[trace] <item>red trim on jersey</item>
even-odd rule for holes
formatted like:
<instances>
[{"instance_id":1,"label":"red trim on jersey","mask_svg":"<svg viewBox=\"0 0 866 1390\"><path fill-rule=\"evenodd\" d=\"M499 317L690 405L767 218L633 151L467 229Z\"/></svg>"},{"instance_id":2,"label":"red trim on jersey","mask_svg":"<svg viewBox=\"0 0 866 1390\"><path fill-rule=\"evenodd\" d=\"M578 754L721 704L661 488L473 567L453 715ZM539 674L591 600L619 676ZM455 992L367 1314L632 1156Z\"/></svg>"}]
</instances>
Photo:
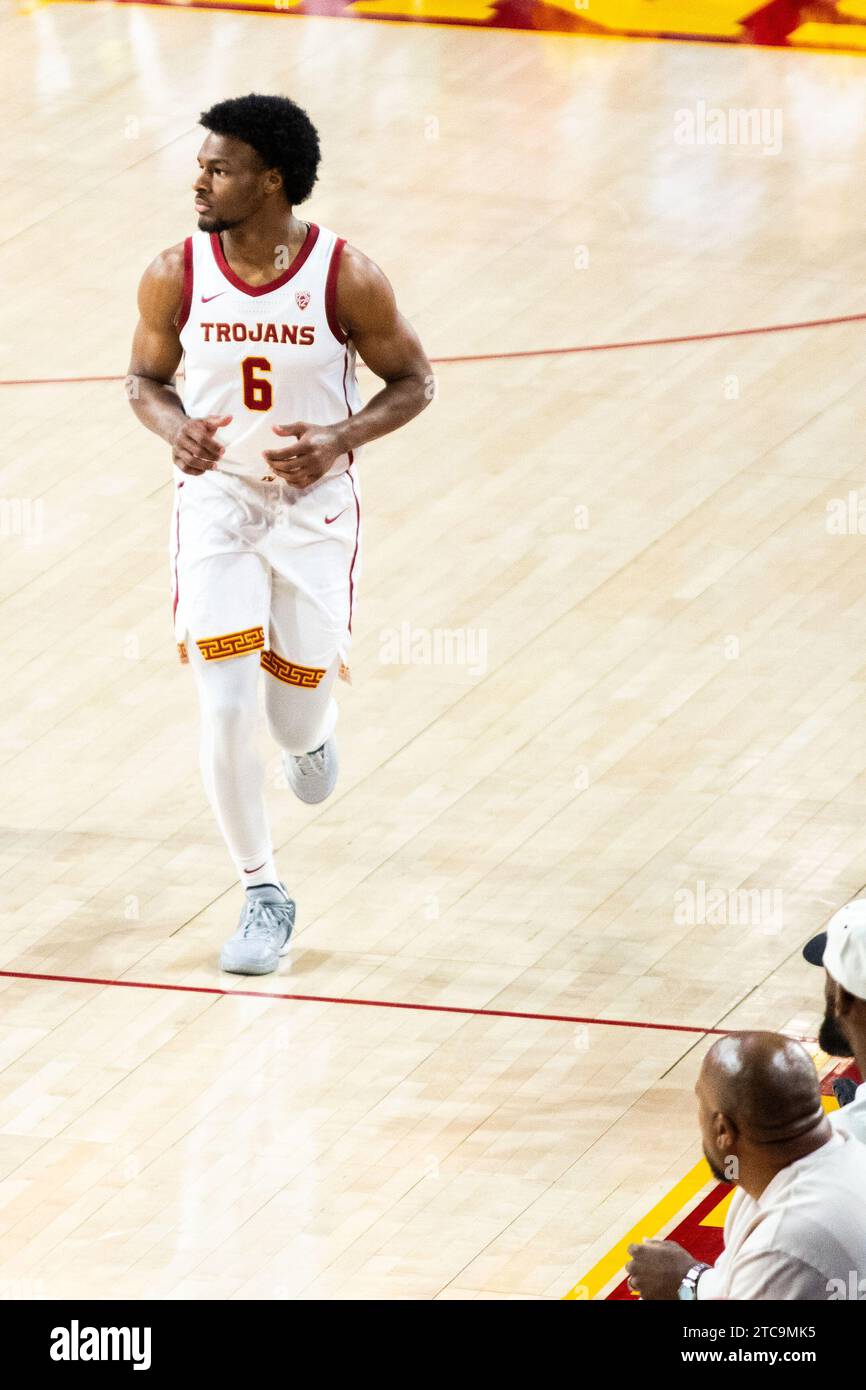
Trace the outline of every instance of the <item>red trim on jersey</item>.
<instances>
[{"instance_id":1,"label":"red trim on jersey","mask_svg":"<svg viewBox=\"0 0 866 1390\"><path fill-rule=\"evenodd\" d=\"M188 319L191 307L193 292L193 258L192 237L187 237L184 242L183 295L177 319L178 332L182 331Z\"/></svg>"},{"instance_id":2,"label":"red trim on jersey","mask_svg":"<svg viewBox=\"0 0 866 1390\"><path fill-rule=\"evenodd\" d=\"M179 597L178 562L179 558L180 542L180 498L179 491L183 486L183 480L177 484L178 491L176 498L176 541L174 561L174 593L172 614L175 621Z\"/></svg>"},{"instance_id":3,"label":"red trim on jersey","mask_svg":"<svg viewBox=\"0 0 866 1390\"><path fill-rule=\"evenodd\" d=\"M345 401L349 419L354 414L349 403L346 382L349 357L348 347L346 347L344 353L344 365L342 382ZM350 448L347 452L350 467L354 461L354 456L353 452Z\"/></svg>"},{"instance_id":4,"label":"red trim on jersey","mask_svg":"<svg viewBox=\"0 0 866 1390\"><path fill-rule=\"evenodd\" d=\"M356 534L355 545L349 572L349 607L348 630L350 635L352 631L353 591L353 574L359 547L360 525L360 505L355 486L353 476L350 469L347 470L351 485L356 507Z\"/></svg>"},{"instance_id":5,"label":"red trim on jersey","mask_svg":"<svg viewBox=\"0 0 866 1390\"><path fill-rule=\"evenodd\" d=\"M344 344L347 340L347 335L340 326L337 314L336 303L337 283L342 252L346 243L344 238L337 238L332 251L326 279L325 298L325 305L327 321L334 336L339 343Z\"/></svg>"},{"instance_id":6,"label":"red trim on jersey","mask_svg":"<svg viewBox=\"0 0 866 1390\"><path fill-rule=\"evenodd\" d=\"M319 227L315 224L311 223L304 241L292 263L281 275L272 281L260 286L251 286L235 274L225 257L219 233L210 233L210 242L215 261L220 271L233 287L250 296L260 296L275 291L287 283L300 269L307 260L315 245L319 234Z\"/></svg>"}]
</instances>

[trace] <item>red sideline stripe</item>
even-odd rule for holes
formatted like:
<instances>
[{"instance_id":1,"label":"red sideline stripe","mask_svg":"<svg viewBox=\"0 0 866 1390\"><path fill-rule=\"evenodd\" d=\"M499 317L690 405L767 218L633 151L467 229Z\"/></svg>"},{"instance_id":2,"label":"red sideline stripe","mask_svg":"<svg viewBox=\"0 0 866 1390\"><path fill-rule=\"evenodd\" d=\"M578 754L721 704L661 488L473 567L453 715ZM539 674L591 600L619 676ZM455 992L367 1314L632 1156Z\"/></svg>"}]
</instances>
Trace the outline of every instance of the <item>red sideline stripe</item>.
<instances>
[{"instance_id":1,"label":"red sideline stripe","mask_svg":"<svg viewBox=\"0 0 866 1390\"><path fill-rule=\"evenodd\" d=\"M737 329L645 339L565 347L442 357L430 359L440 364L513 359L558 355L564 355L717 340L746 336L776 333L865 321L866 313L861 313L822 319Z\"/></svg>"},{"instance_id":2,"label":"red sideline stripe","mask_svg":"<svg viewBox=\"0 0 866 1390\"><path fill-rule=\"evenodd\" d=\"M62 384L76 384L127 381L127 375L106 375L70 376L46 378L11 379L0 379L0 386L16 386Z\"/></svg>"},{"instance_id":3,"label":"red sideline stripe","mask_svg":"<svg viewBox=\"0 0 866 1390\"><path fill-rule=\"evenodd\" d=\"M82 977L42 973L0 970L0 977L8 978L194 993L228 997L255 997L303 1002L313 1002L418 1011L478 1017L494 1017L676 1032L725 1036L733 1030L711 1027L518 1011L344 997L220 988L92 977Z\"/></svg>"},{"instance_id":4,"label":"red sideline stripe","mask_svg":"<svg viewBox=\"0 0 866 1390\"><path fill-rule=\"evenodd\" d=\"M430 358L432 364L450 364L567 355L727 339L736 337L777 333L866 321L866 312L821 319L712 332L616 342L479 354L460 355ZM0 386L17 386L125 381L125 375L90 375L44 378L0 379Z\"/></svg>"},{"instance_id":5,"label":"red sideline stripe","mask_svg":"<svg viewBox=\"0 0 866 1390\"><path fill-rule=\"evenodd\" d=\"M712 1212L730 1192L730 1185L722 1182L715 1185L711 1190L668 1234L664 1239L683 1245L695 1259L714 1265L722 1251L724 1240L722 1228L702 1225L703 1219ZM638 1302L638 1298L628 1287L625 1277L616 1287L607 1294L605 1301L621 1301Z\"/></svg>"}]
</instances>

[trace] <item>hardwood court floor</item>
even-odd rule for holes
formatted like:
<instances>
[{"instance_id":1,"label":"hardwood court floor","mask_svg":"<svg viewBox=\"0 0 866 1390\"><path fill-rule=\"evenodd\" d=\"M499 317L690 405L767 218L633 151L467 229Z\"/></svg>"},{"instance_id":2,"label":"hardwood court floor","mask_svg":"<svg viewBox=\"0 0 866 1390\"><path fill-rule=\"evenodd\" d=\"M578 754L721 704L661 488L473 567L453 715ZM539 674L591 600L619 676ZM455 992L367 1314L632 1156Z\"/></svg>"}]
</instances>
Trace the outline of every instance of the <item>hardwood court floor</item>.
<instances>
[{"instance_id":1,"label":"hardwood court floor","mask_svg":"<svg viewBox=\"0 0 866 1390\"><path fill-rule=\"evenodd\" d=\"M308 811L280 787L274 749L266 753L280 862L300 905L296 946L278 976L245 982L218 973L217 949L236 921L239 892L198 783L194 690L172 647L166 550L170 492L167 452L133 420L117 380L2 386L2 931L0 949L0 1292L12 1297L558 1298L700 1155L691 1089L712 1028L762 1026L815 1034L822 982L798 957L802 942L866 880L866 656L861 646L866 568L855 512L863 484L864 324L566 355L503 357L507 352L671 337L866 313L864 65L856 57L96 5L5 10L0 35L18 85L4 87L2 379L124 376L138 276L153 253L189 233L197 113L219 97L253 89L285 91L308 107L323 132L324 175L308 210L382 263L430 351L440 362L438 402L407 430L368 448L363 470L366 540L351 688L341 693L342 784L328 805ZM783 148L676 144L677 113L703 104L782 112ZM390 637L419 645L447 629L480 644L469 664L386 662ZM827 530L834 498L853 511L853 535Z\"/></svg>"}]
</instances>

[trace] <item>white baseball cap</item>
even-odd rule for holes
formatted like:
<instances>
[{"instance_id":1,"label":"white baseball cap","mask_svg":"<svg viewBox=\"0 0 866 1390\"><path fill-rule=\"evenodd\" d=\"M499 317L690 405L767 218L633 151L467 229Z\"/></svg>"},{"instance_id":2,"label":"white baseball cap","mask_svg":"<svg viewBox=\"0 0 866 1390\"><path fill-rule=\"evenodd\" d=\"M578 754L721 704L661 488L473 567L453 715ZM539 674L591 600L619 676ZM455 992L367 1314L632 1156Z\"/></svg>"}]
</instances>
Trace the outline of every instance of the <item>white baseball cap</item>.
<instances>
[{"instance_id":1,"label":"white baseball cap","mask_svg":"<svg viewBox=\"0 0 866 1390\"><path fill-rule=\"evenodd\" d=\"M811 940L802 951L805 959L814 965L824 965L831 976L852 996L866 1001L866 897L851 901L833 915L826 930Z\"/></svg>"}]
</instances>

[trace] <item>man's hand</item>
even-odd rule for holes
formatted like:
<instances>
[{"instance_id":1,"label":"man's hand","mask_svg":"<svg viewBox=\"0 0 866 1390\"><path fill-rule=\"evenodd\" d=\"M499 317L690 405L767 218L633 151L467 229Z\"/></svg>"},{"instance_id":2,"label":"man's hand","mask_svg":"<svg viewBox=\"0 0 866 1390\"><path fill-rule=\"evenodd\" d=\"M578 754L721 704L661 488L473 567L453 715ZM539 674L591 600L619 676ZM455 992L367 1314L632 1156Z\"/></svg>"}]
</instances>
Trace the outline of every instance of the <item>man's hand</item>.
<instances>
[{"instance_id":1,"label":"man's hand","mask_svg":"<svg viewBox=\"0 0 866 1390\"><path fill-rule=\"evenodd\" d=\"M280 437L294 437L296 441L282 449L265 451L263 456L271 471L293 487L306 488L320 479L346 449L341 425L323 426L300 422L290 424L274 426L272 431Z\"/></svg>"},{"instance_id":2,"label":"man's hand","mask_svg":"<svg viewBox=\"0 0 866 1390\"><path fill-rule=\"evenodd\" d=\"M172 461L184 474L199 475L215 467L226 450L214 438L215 431L231 423L232 416L221 417L212 416L199 419L183 418L172 445Z\"/></svg>"},{"instance_id":3,"label":"man's hand","mask_svg":"<svg viewBox=\"0 0 866 1390\"><path fill-rule=\"evenodd\" d=\"M676 1300L680 1283L696 1259L681 1246L673 1242L664 1240L649 1240L639 1245L633 1244L628 1247L628 1253L633 1257L626 1266L629 1288L646 1301Z\"/></svg>"}]
</instances>

